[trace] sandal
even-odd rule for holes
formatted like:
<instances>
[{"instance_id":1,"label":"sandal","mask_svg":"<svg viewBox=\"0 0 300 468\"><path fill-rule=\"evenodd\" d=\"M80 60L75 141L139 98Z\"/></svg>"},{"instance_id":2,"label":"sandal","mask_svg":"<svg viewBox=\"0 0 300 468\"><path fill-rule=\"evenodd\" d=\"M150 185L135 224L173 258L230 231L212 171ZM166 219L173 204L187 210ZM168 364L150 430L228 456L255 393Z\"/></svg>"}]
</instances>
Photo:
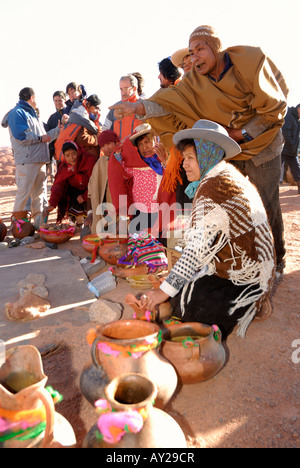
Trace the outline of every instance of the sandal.
<instances>
[{"instance_id":1,"label":"sandal","mask_svg":"<svg viewBox=\"0 0 300 468\"><path fill-rule=\"evenodd\" d=\"M263 303L260 310L257 312L254 318L254 321L264 321L268 319L271 315L273 311L273 308L271 303L269 299L266 299Z\"/></svg>"}]
</instances>

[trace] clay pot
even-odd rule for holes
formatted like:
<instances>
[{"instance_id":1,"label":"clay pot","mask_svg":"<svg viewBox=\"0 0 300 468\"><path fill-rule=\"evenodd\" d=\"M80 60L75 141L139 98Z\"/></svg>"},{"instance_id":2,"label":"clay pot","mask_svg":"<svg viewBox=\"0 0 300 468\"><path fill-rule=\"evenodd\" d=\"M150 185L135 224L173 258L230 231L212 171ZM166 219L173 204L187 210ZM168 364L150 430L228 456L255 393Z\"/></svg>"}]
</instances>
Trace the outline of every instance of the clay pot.
<instances>
[{"instance_id":1,"label":"clay pot","mask_svg":"<svg viewBox=\"0 0 300 468\"><path fill-rule=\"evenodd\" d=\"M165 412L152 406L157 393L157 389L153 382L148 378L142 375L134 373L128 374L123 374L112 380L105 390L106 402L110 411L100 416L97 424L93 426L85 438L83 444L83 448L177 448L187 448L184 434L177 422Z\"/></svg>"},{"instance_id":2,"label":"clay pot","mask_svg":"<svg viewBox=\"0 0 300 468\"><path fill-rule=\"evenodd\" d=\"M0 447L7 448L28 448L37 447L41 448L58 447L74 447L76 443L75 435L70 425L62 416L55 412L53 400L50 394L45 388L47 377L43 372L41 356L38 350L32 346L20 346L7 351L6 360L0 369L0 415L2 422L0 436ZM44 432L26 439L30 432L31 428L38 428L37 424L43 420L44 413L46 426ZM21 429L22 433L18 434Z\"/></svg>"},{"instance_id":3,"label":"clay pot","mask_svg":"<svg viewBox=\"0 0 300 468\"><path fill-rule=\"evenodd\" d=\"M147 314L147 304L142 305L142 301L138 299L133 294L128 294L125 298L125 303L131 306L134 310L135 314L134 318L141 320L145 320L160 323L167 319L171 316L173 310L171 305L168 301L157 306L156 311L152 314Z\"/></svg>"},{"instance_id":4,"label":"clay pot","mask_svg":"<svg viewBox=\"0 0 300 468\"><path fill-rule=\"evenodd\" d=\"M12 230L11 230L13 237L19 239L23 239L24 237L33 236L35 231L35 229L32 223L30 222L31 218L30 214L26 211L19 211L17 212L13 212L13 215L11 216L12 226Z\"/></svg>"},{"instance_id":5,"label":"clay pot","mask_svg":"<svg viewBox=\"0 0 300 468\"><path fill-rule=\"evenodd\" d=\"M60 244L64 243L68 241L74 236L75 232L75 226L66 225L63 229L54 229L55 225L53 225L53 231L48 228L44 227L40 227L39 231L38 231L40 238L44 241L49 243ZM46 226L51 227L51 224Z\"/></svg>"},{"instance_id":6,"label":"clay pot","mask_svg":"<svg viewBox=\"0 0 300 468\"><path fill-rule=\"evenodd\" d=\"M119 259L123 257L126 253L127 249L127 245L128 239L114 238L110 238L101 240L100 245L98 251L99 256L107 263L111 265L116 265Z\"/></svg>"},{"instance_id":7,"label":"clay pot","mask_svg":"<svg viewBox=\"0 0 300 468\"><path fill-rule=\"evenodd\" d=\"M188 322L167 326L163 331L163 336L162 345L160 350L163 356L171 362L177 371L179 379L182 384L191 384L201 382L207 380L212 377L223 367L225 360L225 351L221 342L222 339L221 332L217 326L211 326L195 322Z\"/></svg>"},{"instance_id":8,"label":"clay pot","mask_svg":"<svg viewBox=\"0 0 300 468\"><path fill-rule=\"evenodd\" d=\"M96 250L98 251L99 245L100 247L101 239L95 234L91 234L84 236L82 240L82 246L84 250L90 253L94 253L95 249Z\"/></svg>"},{"instance_id":9,"label":"clay pot","mask_svg":"<svg viewBox=\"0 0 300 468\"><path fill-rule=\"evenodd\" d=\"M7 229L6 225L1 221L3 220L0 220L0 242L2 242L6 236L7 234Z\"/></svg>"},{"instance_id":10,"label":"clay pot","mask_svg":"<svg viewBox=\"0 0 300 468\"><path fill-rule=\"evenodd\" d=\"M91 350L91 355L93 363L99 373L110 381L123 373L139 373L148 377L157 385L158 391L156 402L156 407L162 407L166 405L173 395L177 386L178 379L174 368L158 351L161 341L161 331L157 324L136 320L119 320L99 327L96 338L93 342ZM89 385L81 386L81 390L88 400L91 401L90 390L93 386L92 380ZM101 389L98 384L98 398L103 397L106 381Z\"/></svg>"}]
</instances>

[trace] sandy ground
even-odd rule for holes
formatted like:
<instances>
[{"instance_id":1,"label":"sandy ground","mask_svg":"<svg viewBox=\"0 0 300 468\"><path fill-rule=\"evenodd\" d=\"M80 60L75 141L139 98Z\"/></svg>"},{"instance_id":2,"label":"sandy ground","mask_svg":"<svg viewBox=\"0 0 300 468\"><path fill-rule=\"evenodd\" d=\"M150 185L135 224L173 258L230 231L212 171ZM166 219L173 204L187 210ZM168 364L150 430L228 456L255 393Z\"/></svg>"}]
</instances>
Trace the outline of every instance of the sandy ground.
<instances>
[{"instance_id":1,"label":"sandy ground","mask_svg":"<svg viewBox=\"0 0 300 468\"><path fill-rule=\"evenodd\" d=\"M287 253L287 264L285 275L276 284L272 297L273 315L265 322L252 322L245 339L237 338L235 330L223 344L227 355L226 364L219 374L208 381L178 388L173 398L165 410L180 424L185 434L189 448L250 448L285 448L300 447L300 327L299 323L300 313L300 235L300 224L299 220L300 200L295 187L286 185L281 187L281 201L284 218ZM90 359L90 352L86 340L86 332L95 325L87 321L71 321L62 324L59 320L44 328L42 320L35 320L39 328L38 336L29 338L24 342L35 345L41 350L53 343L59 343L63 345L58 351L43 358L44 371L48 378L48 383L63 394L65 400L57 406L57 411L70 422L76 435L79 448L86 433L97 420L93 409L83 396L79 387L79 380L83 368ZM0 217L9 225L16 186L0 186ZM123 303L127 292L135 293L124 280L120 280L117 289L105 297ZM80 243L79 236L59 247L71 250L78 260L87 256ZM16 332L7 345L12 346L24 341L24 337L18 337L18 324L15 322ZM132 311L125 305L123 318L132 317ZM5 321L3 313L3 304L0 304L1 319ZM5 284L1 284L1 288L5 288Z\"/></svg>"}]
</instances>

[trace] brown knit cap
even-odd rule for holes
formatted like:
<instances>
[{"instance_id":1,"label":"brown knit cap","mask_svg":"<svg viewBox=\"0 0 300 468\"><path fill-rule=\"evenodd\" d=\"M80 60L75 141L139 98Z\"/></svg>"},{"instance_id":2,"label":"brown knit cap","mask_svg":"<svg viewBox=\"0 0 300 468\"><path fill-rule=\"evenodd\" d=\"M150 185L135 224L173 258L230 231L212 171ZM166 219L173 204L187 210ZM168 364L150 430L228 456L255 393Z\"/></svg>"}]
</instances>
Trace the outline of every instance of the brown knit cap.
<instances>
[{"instance_id":1,"label":"brown knit cap","mask_svg":"<svg viewBox=\"0 0 300 468\"><path fill-rule=\"evenodd\" d=\"M220 52L222 48L222 44L213 27L212 27L208 25L203 25L198 27L194 30L190 36L189 41L189 45L194 38L198 38L206 41L208 45L209 45L216 55Z\"/></svg>"}]
</instances>

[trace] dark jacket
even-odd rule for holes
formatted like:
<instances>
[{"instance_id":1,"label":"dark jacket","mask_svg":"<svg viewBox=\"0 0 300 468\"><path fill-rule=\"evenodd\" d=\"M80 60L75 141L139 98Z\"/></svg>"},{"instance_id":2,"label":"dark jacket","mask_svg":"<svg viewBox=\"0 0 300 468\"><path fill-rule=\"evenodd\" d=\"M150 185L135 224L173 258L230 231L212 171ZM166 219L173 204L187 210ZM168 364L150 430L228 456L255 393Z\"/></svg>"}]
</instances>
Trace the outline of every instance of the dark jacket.
<instances>
[{"instance_id":1,"label":"dark jacket","mask_svg":"<svg viewBox=\"0 0 300 468\"><path fill-rule=\"evenodd\" d=\"M300 124L298 111L296 107L290 107L285 118L285 122L282 129L285 140L284 147L282 153L285 157L297 157L298 151L299 142Z\"/></svg>"}]
</instances>

